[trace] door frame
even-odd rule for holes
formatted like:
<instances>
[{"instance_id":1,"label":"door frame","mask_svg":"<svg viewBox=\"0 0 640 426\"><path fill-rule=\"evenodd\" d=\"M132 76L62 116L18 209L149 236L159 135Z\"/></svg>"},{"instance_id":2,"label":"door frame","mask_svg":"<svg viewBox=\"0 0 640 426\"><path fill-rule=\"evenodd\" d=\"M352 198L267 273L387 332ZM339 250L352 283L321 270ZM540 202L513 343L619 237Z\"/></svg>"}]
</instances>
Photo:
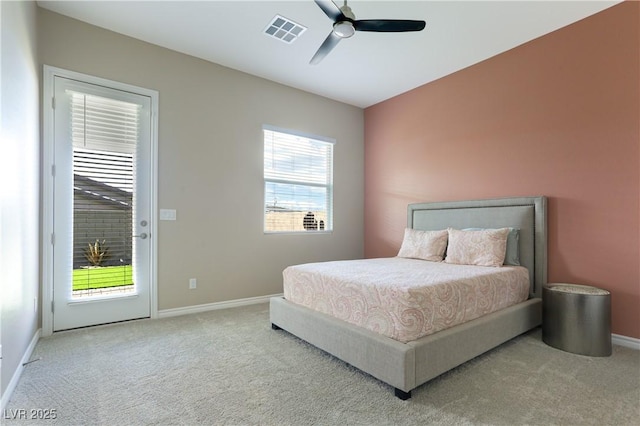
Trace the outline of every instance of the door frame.
<instances>
[{"instance_id":1,"label":"door frame","mask_svg":"<svg viewBox=\"0 0 640 426\"><path fill-rule=\"evenodd\" d=\"M41 169L42 179L42 258L41 269L42 281L41 296L42 336L48 336L53 334L53 277L54 187L54 108L53 104L54 94L54 77L61 77L120 90L146 96L151 99L151 180L150 196L151 222L149 232L153 234L150 243L150 310L151 318L158 318L157 269L157 210L158 174L157 168L158 162L158 103L159 95L157 91L55 67L43 65L43 83L42 116L43 120L42 141L42 165Z\"/></svg>"}]
</instances>

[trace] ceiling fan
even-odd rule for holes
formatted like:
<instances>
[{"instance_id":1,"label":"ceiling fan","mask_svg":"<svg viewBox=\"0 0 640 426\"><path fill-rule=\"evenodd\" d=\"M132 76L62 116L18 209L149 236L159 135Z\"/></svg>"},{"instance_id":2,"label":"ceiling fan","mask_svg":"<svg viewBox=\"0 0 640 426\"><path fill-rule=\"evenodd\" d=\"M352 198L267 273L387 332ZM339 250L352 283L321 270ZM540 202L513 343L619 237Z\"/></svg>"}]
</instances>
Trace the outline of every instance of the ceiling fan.
<instances>
[{"instance_id":1,"label":"ceiling fan","mask_svg":"<svg viewBox=\"0 0 640 426\"><path fill-rule=\"evenodd\" d=\"M426 24L425 21L407 20L380 19L370 20L356 20L353 12L345 0L343 7L338 7L332 0L314 0L315 2L329 18L333 20L334 22L332 31L322 44L309 63L314 65L319 63L339 42L342 38L349 38L354 35L356 31L381 32L401 32L420 31L424 29Z\"/></svg>"}]
</instances>

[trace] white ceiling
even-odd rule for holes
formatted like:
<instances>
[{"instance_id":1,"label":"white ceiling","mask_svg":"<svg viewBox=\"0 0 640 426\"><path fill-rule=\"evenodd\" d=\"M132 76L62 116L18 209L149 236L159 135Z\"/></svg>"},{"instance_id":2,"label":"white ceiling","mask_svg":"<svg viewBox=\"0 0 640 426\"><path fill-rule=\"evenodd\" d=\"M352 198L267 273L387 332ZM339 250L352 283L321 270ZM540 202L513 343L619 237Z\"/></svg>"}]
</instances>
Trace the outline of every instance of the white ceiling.
<instances>
[{"instance_id":1,"label":"white ceiling","mask_svg":"<svg viewBox=\"0 0 640 426\"><path fill-rule=\"evenodd\" d=\"M348 1L358 19L410 19L426 21L426 30L413 33L377 33L357 32L352 38L344 40L318 65L309 65L309 61L331 30L332 22L312 0L278 1L263 0L253 1L38 1L39 6L104 28L290 86L360 107L369 106L479 62L612 6L620 1L392 1L358 0ZM309 28L297 41L288 45L262 33L277 13Z\"/></svg>"}]
</instances>

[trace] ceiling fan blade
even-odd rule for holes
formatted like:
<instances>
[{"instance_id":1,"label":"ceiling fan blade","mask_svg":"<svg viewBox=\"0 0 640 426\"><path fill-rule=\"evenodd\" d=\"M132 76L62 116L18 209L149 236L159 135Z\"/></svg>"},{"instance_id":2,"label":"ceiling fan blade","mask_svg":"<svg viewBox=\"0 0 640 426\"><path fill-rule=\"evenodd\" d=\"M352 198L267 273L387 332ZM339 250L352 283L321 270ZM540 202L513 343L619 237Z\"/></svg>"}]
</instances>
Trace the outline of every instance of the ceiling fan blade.
<instances>
[{"instance_id":1,"label":"ceiling fan blade","mask_svg":"<svg viewBox=\"0 0 640 426\"><path fill-rule=\"evenodd\" d=\"M332 31L319 48L315 54L312 58L310 62L311 65L315 65L319 63L339 42L342 39Z\"/></svg>"},{"instance_id":2,"label":"ceiling fan blade","mask_svg":"<svg viewBox=\"0 0 640 426\"><path fill-rule=\"evenodd\" d=\"M424 29L426 25L425 21L407 20L396 20L381 19L377 20L356 20L353 24L357 31L384 32L401 32L420 31Z\"/></svg>"},{"instance_id":3,"label":"ceiling fan blade","mask_svg":"<svg viewBox=\"0 0 640 426\"><path fill-rule=\"evenodd\" d=\"M335 22L344 19L344 15L340 9L333 1L329 0L315 0L315 2L329 18Z\"/></svg>"}]
</instances>

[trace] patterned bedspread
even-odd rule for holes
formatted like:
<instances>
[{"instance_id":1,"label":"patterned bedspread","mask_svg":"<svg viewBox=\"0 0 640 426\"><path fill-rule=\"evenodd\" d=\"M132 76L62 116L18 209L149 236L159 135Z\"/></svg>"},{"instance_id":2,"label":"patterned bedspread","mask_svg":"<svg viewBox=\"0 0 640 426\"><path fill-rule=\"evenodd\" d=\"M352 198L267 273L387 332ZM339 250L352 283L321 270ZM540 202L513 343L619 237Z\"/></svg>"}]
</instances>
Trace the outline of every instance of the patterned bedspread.
<instances>
[{"instance_id":1,"label":"patterned bedspread","mask_svg":"<svg viewBox=\"0 0 640 426\"><path fill-rule=\"evenodd\" d=\"M529 297L529 276L526 268L518 266L492 267L459 265L394 257L386 258L312 263L288 267L283 271L285 299L403 342L407 342L474 319L524 301Z\"/></svg>"}]
</instances>

